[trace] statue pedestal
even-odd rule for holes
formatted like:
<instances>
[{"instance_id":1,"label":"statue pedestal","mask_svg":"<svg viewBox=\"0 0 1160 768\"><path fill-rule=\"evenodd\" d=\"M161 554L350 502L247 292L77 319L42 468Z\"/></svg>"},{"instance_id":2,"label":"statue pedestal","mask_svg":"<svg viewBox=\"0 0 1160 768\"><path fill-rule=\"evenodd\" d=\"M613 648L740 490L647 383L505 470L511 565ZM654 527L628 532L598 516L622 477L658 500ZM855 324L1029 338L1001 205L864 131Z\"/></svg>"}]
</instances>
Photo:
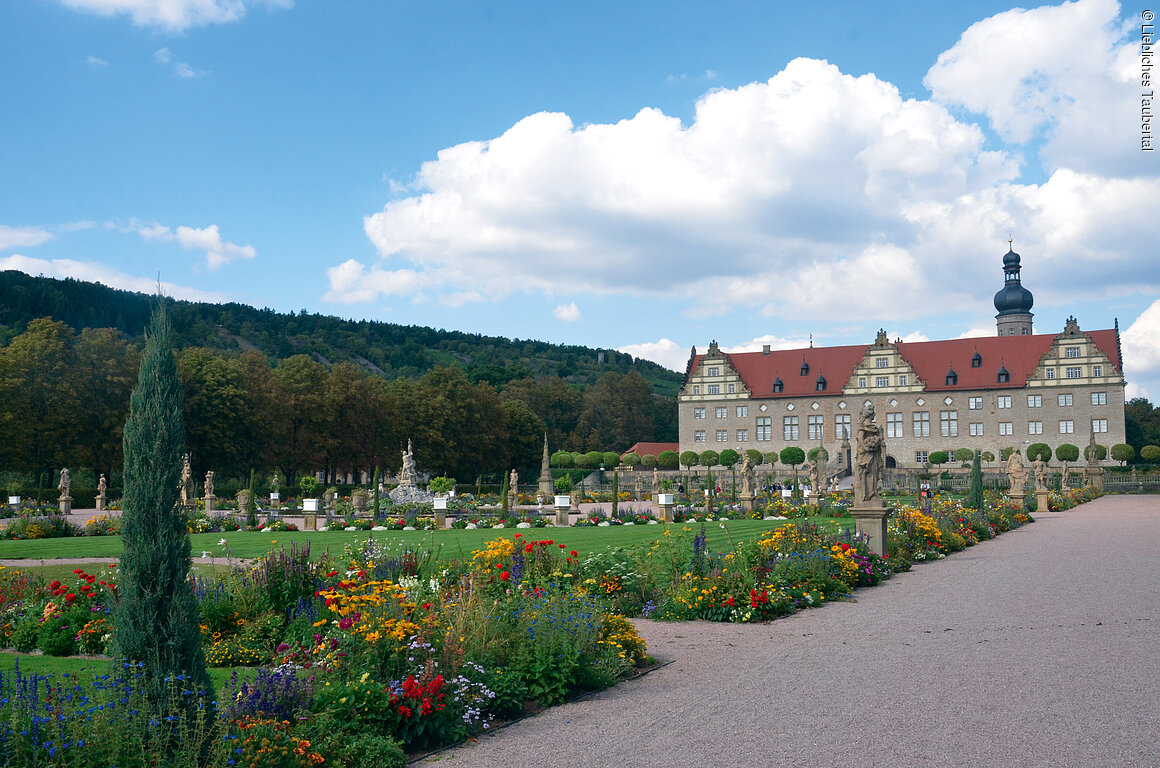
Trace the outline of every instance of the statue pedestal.
<instances>
[{"instance_id":1,"label":"statue pedestal","mask_svg":"<svg viewBox=\"0 0 1160 768\"><path fill-rule=\"evenodd\" d=\"M280 509L280 492L272 492L270 495L270 508L276 510Z\"/></svg>"},{"instance_id":2,"label":"statue pedestal","mask_svg":"<svg viewBox=\"0 0 1160 768\"><path fill-rule=\"evenodd\" d=\"M887 521L892 510L880 504L875 506L852 507L850 515L855 518L856 530L859 535L867 537L869 549L882 557L887 557L888 549L888 528Z\"/></svg>"},{"instance_id":3,"label":"statue pedestal","mask_svg":"<svg viewBox=\"0 0 1160 768\"><path fill-rule=\"evenodd\" d=\"M317 530L317 513L306 513L304 516L304 530L313 531Z\"/></svg>"},{"instance_id":4,"label":"statue pedestal","mask_svg":"<svg viewBox=\"0 0 1160 768\"><path fill-rule=\"evenodd\" d=\"M1049 511L1049 491L1045 488L1036 488L1036 501L1037 503L1036 512L1041 513Z\"/></svg>"},{"instance_id":5,"label":"statue pedestal","mask_svg":"<svg viewBox=\"0 0 1160 768\"><path fill-rule=\"evenodd\" d=\"M1085 477L1087 484L1101 491L1103 490L1103 475L1104 471L1101 467L1095 466L1090 466L1085 469Z\"/></svg>"},{"instance_id":6,"label":"statue pedestal","mask_svg":"<svg viewBox=\"0 0 1160 768\"><path fill-rule=\"evenodd\" d=\"M747 495L742 493L739 498L742 509L748 513L753 513L755 502L755 496L751 494Z\"/></svg>"},{"instance_id":7,"label":"statue pedestal","mask_svg":"<svg viewBox=\"0 0 1160 768\"><path fill-rule=\"evenodd\" d=\"M72 510L72 506L73 498L70 496L64 496L59 498L58 504L60 514L70 514Z\"/></svg>"},{"instance_id":8,"label":"statue pedestal","mask_svg":"<svg viewBox=\"0 0 1160 768\"><path fill-rule=\"evenodd\" d=\"M1021 490L1014 492L1010 492L1008 495L1014 505L1021 511L1025 510L1025 493Z\"/></svg>"},{"instance_id":9,"label":"statue pedestal","mask_svg":"<svg viewBox=\"0 0 1160 768\"><path fill-rule=\"evenodd\" d=\"M106 502L106 494L101 494L96 497L96 509L98 512L102 512L105 510Z\"/></svg>"},{"instance_id":10,"label":"statue pedestal","mask_svg":"<svg viewBox=\"0 0 1160 768\"><path fill-rule=\"evenodd\" d=\"M205 511L207 515L216 511L216 496L209 494L204 497L205 507Z\"/></svg>"}]
</instances>

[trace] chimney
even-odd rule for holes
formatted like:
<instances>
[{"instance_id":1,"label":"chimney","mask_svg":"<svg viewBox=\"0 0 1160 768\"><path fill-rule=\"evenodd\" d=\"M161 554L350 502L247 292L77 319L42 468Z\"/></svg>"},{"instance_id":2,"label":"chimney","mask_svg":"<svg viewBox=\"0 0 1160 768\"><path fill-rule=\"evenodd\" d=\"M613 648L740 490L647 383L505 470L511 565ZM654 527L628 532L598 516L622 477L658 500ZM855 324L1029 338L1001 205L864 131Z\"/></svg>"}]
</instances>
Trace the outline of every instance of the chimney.
<instances>
[{"instance_id":1,"label":"chimney","mask_svg":"<svg viewBox=\"0 0 1160 768\"><path fill-rule=\"evenodd\" d=\"M770 345L766 344L767 345L763 345L762 352L763 356L768 356L770 353Z\"/></svg>"}]
</instances>

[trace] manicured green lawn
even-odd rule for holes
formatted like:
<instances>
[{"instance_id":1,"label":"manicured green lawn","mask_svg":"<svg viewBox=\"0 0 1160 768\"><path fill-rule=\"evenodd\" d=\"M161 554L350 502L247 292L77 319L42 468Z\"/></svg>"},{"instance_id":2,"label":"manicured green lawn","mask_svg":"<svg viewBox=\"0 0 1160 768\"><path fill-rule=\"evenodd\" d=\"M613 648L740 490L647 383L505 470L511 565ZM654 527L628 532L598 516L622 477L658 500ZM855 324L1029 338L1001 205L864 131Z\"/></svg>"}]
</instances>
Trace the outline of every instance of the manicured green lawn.
<instances>
[{"instance_id":1,"label":"manicured green lawn","mask_svg":"<svg viewBox=\"0 0 1160 768\"><path fill-rule=\"evenodd\" d=\"M268 533L246 532L195 534L191 535L192 553L196 558L205 552L214 557L254 558L281 547L310 542L312 554L316 556L329 549L333 554L341 554L345 544L363 543L371 534L377 542L398 543L414 547L436 546L441 558L458 559L469 557L472 551L482 548L486 542L501 536L511 538L518 533L526 540L552 540L583 553L614 546L626 546L654 540L663 535L666 525L639 525L602 528L487 529L475 530L349 532L288 532ZM106 536L10 541L0 541L0 559L48 560L56 558L119 557L122 546L120 536ZM780 525L785 521L736 520L706 523L709 547L723 550L738 541L750 538ZM846 527L853 526L853 518L827 519L825 524ZM689 523L667 527L698 531L701 524Z\"/></svg>"},{"instance_id":2,"label":"manicured green lawn","mask_svg":"<svg viewBox=\"0 0 1160 768\"><path fill-rule=\"evenodd\" d=\"M39 565L39 560L28 560L28 565L12 566L7 569L36 574L43 577L47 583L56 580L71 583L75 576L74 572L76 568L83 568L87 573L99 574L104 565L97 563L79 565L58 563L51 560L47 561L45 565ZM216 565L197 563L193 563L191 569L192 573L208 578L221 571L228 570L228 566L220 564Z\"/></svg>"},{"instance_id":3,"label":"manicured green lawn","mask_svg":"<svg viewBox=\"0 0 1160 768\"><path fill-rule=\"evenodd\" d=\"M112 662L108 660L77 657L63 657L23 654L10 651L0 651L0 674L11 674L19 663L20 674L57 675L67 674L80 677L87 680L94 676L108 673ZM209 668L209 673L215 689L220 692L224 684L229 681L235 669L240 680L255 672L255 668Z\"/></svg>"}]
</instances>

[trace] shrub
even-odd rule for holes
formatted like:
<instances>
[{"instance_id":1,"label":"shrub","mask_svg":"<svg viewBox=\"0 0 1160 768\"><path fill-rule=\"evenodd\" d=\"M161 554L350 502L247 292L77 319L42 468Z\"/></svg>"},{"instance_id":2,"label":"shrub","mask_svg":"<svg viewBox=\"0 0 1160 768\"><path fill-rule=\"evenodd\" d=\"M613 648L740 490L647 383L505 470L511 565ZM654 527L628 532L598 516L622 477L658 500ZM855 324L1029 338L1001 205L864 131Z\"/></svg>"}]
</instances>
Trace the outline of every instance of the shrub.
<instances>
[{"instance_id":1,"label":"shrub","mask_svg":"<svg viewBox=\"0 0 1160 768\"><path fill-rule=\"evenodd\" d=\"M735 466L740 459L740 455L735 449L726 449L720 452L719 459L720 465L729 468Z\"/></svg>"},{"instance_id":2,"label":"shrub","mask_svg":"<svg viewBox=\"0 0 1160 768\"><path fill-rule=\"evenodd\" d=\"M657 455L657 464L660 469L677 469L682 462L676 451L666 450Z\"/></svg>"},{"instance_id":3,"label":"shrub","mask_svg":"<svg viewBox=\"0 0 1160 768\"><path fill-rule=\"evenodd\" d=\"M1025 458L1029 461L1035 461L1041 458L1046 462L1050 461L1052 457L1052 449L1046 443L1034 443L1029 445L1026 451Z\"/></svg>"},{"instance_id":4,"label":"shrub","mask_svg":"<svg viewBox=\"0 0 1160 768\"><path fill-rule=\"evenodd\" d=\"M790 446L780 450L779 456L781 463L788 465L792 467L802 464L805 460L805 452L800 447Z\"/></svg>"},{"instance_id":5,"label":"shrub","mask_svg":"<svg viewBox=\"0 0 1160 768\"><path fill-rule=\"evenodd\" d=\"M550 458L551 465L560 468L569 468L575 465L574 455L570 452L561 450L554 453Z\"/></svg>"},{"instance_id":6,"label":"shrub","mask_svg":"<svg viewBox=\"0 0 1160 768\"><path fill-rule=\"evenodd\" d=\"M954 451L954 459L959 462L965 463L973 460L975 452L969 448L959 448Z\"/></svg>"},{"instance_id":7,"label":"shrub","mask_svg":"<svg viewBox=\"0 0 1160 768\"><path fill-rule=\"evenodd\" d=\"M1135 451L1130 445L1124 444L1117 444L1112 446L1110 453L1111 458L1124 464L1135 456Z\"/></svg>"},{"instance_id":8,"label":"shrub","mask_svg":"<svg viewBox=\"0 0 1160 768\"><path fill-rule=\"evenodd\" d=\"M930 464L941 467L944 464L948 462L950 457L946 451L934 451L929 454L928 459Z\"/></svg>"},{"instance_id":9,"label":"shrub","mask_svg":"<svg viewBox=\"0 0 1160 768\"><path fill-rule=\"evenodd\" d=\"M637 454L633 452L628 452L621 458L621 462L625 465L632 467L636 467L642 463L641 457Z\"/></svg>"},{"instance_id":10,"label":"shrub","mask_svg":"<svg viewBox=\"0 0 1160 768\"><path fill-rule=\"evenodd\" d=\"M646 468L651 469L658 466L658 457L652 454L646 453L640 456L642 466Z\"/></svg>"},{"instance_id":11,"label":"shrub","mask_svg":"<svg viewBox=\"0 0 1160 768\"><path fill-rule=\"evenodd\" d=\"M690 468L699 464L700 459L698 454L691 450L680 453L680 464L688 468Z\"/></svg>"},{"instance_id":12,"label":"shrub","mask_svg":"<svg viewBox=\"0 0 1160 768\"><path fill-rule=\"evenodd\" d=\"M700 466L709 467L715 466L720 463L720 457L718 453L710 449L703 451L698 455Z\"/></svg>"},{"instance_id":13,"label":"shrub","mask_svg":"<svg viewBox=\"0 0 1160 768\"><path fill-rule=\"evenodd\" d=\"M1080 453L1079 448L1072 444L1064 443L1057 447L1055 454L1058 459L1062 462L1074 462L1078 460Z\"/></svg>"},{"instance_id":14,"label":"shrub","mask_svg":"<svg viewBox=\"0 0 1160 768\"><path fill-rule=\"evenodd\" d=\"M1104 460L1107 456L1107 448L1104 446L1096 444L1096 460ZM1090 452L1091 453L1090 446L1085 446L1083 454L1085 460L1091 460Z\"/></svg>"}]
</instances>

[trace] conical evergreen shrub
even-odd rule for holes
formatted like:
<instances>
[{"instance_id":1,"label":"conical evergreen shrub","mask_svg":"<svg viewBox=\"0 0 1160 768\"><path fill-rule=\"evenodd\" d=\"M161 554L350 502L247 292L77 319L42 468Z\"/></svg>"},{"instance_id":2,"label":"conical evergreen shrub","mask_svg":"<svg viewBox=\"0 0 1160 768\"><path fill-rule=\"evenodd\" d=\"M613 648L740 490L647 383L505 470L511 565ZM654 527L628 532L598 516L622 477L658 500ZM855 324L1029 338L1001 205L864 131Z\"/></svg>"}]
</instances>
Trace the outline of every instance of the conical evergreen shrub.
<instances>
[{"instance_id":1,"label":"conical evergreen shrub","mask_svg":"<svg viewBox=\"0 0 1160 768\"><path fill-rule=\"evenodd\" d=\"M977 449L974 454L967 500L967 506L973 508L980 513L985 513L985 505L983 491L983 479L981 467L981 454Z\"/></svg>"},{"instance_id":2,"label":"conical evergreen shrub","mask_svg":"<svg viewBox=\"0 0 1160 768\"><path fill-rule=\"evenodd\" d=\"M174 695L191 705L213 698L200 638L198 604L189 584L191 546L184 509L179 506L179 484L185 449L185 435L182 417L182 391L175 362L169 321L162 305L153 316L123 435L124 461L122 516L123 553L121 557L113 650L117 658L144 665L146 694L158 712L177 712L184 702L169 700ZM205 698L194 695L182 697L181 690L207 691Z\"/></svg>"}]
</instances>

